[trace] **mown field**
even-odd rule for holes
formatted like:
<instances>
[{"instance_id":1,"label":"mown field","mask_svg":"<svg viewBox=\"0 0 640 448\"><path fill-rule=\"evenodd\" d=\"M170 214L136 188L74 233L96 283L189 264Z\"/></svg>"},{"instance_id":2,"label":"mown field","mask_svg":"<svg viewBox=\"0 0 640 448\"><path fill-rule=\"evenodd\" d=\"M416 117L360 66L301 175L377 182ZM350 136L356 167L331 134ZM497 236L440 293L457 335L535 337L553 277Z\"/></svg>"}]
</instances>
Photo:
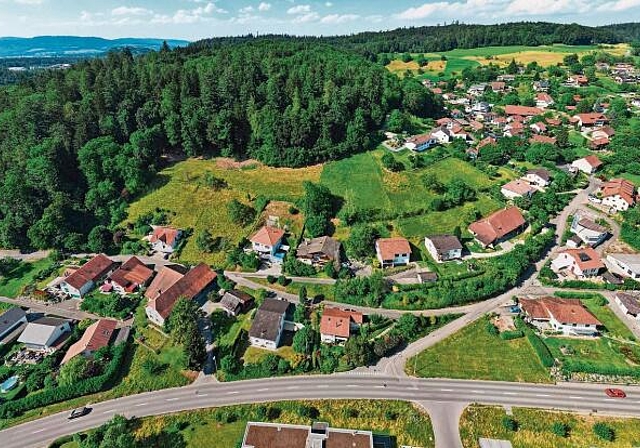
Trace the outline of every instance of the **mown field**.
<instances>
[{"instance_id":1,"label":"mown field","mask_svg":"<svg viewBox=\"0 0 640 448\"><path fill-rule=\"evenodd\" d=\"M503 408L495 407L472 405L464 411L460 424L460 428L463 445L467 448L474 448L479 447L478 439L482 437L486 438L505 439L511 441L514 448L582 448L587 447L610 448L632 448L640 445L640 420L580 415L572 413L557 412L520 408L513 408L513 417L519 425L516 432L506 430L502 424L502 418L507 415ZM593 425L598 422L603 422L614 430L615 438L611 443L597 437L593 431ZM551 431L551 427L556 421L568 425L569 430L567 438L554 435Z\"/></svg>"},{"instance_id":2,"label":"mown field","mask_svg":"<svg viewBox=\"0 0 640 448\"><path fill-rule=\"evenodd\" d=\"M427 378L449 378L543 383L550 382L549 374L540 362L536 354L526 338L505 341L496 336L489 334L485 327L489 321L488 317L484 317L409 360L406 369L409 375Z\"/></svg>"}]
</instances>

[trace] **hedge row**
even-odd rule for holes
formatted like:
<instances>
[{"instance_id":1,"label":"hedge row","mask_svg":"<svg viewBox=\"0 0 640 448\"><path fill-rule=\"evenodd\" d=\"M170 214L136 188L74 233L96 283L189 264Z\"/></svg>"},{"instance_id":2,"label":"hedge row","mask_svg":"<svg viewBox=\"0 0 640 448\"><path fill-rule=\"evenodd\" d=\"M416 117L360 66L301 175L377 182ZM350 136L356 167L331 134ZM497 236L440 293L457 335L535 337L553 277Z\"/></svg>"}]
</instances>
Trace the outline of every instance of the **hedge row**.
<instances>
[{"instance_id":1,"label":"hedge row","mask_svg":"<svg viewBox=\"0 0 640 448\"><path fill-rule=\"evenodd\" d=\"M607 376L626 376L636 378L640 378L640 368L634 367L620 367L600 365L594 365L578 361L571 361L563 363L563 371L569 373L580 373L595 374Z\"/></svg>"},{"instance_id":2,"label":"hedge row","mask_svg":"<svg viewBox=\"0 0 640 448\"><path fill-rule=\"evenodd\" d=\"M8 402L0 405L0 418L4 419L16 417L29 410L47 406L56 403L99 392L111 386L116 379L120 371L125 357L128 344L122 343L115 347L113 351L113 357L102 375L87 379L70 386L60 386L29 395L23 398Z\"/></svg>"},{"instance_id":3,"label":"hedge row","mask_svg":"<svg viewBox=\"0 0 640 448\"><path fill-rule=\"evenodd\" d=\"M526 336L531 345L539 358L541 362L544 367L549 368L553 366L555 362L553 357L551 353L540 337L536 335L532 330L526 331Z\"/></svg>"},{"instance_id":4,"label":"hedge row","mask_svg":"<svg viewBox=\"0 0 640 448\"><path fill-rule=\"evenodd\" d=\"M524 332L521 330L515 330L513 331L505 331L501 333L500 334L500 338L504 340L511 340L518 339L524 337Z\"/></svg>"}]
</instances>

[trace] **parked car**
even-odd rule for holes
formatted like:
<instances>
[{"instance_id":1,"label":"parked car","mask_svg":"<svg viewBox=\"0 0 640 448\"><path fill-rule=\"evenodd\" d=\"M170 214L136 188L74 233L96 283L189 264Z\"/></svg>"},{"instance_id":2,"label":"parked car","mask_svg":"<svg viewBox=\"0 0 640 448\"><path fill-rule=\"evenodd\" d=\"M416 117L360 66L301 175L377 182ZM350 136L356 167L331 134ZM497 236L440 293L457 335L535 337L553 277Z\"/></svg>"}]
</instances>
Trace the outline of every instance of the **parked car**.
<instances>
[{"instance_id":1,"label":"parked car","mask_svg":"<svg viewBox=\"0 0 640 448\"><path fill-rule=\"evenodd\" d=\"M68 417L69 421L83 416L87 414L91 411L91 408L84 406L83 407L77 408L72 410Z\"/></svg>"},{"instance_id":2,"label":"parked car","mask_svg":"<svg viewBox=\"0 0 640 448\"><path fill-rule=\"evenodd\" d=\"M590 196L592 195L588 196L588 201L593 202L591 203L596 203L598 204L602 202L602 200L594 196Z\"/></svg>"},{"instance_id":3,"label":"parked car","mask_svg":"<svg viewBox=\"0 0 640 448\"><path fill-rule=\"evenodd\" d=\"M604 391L609 397L614 398L625 398L626 394L623 390L615 388L608 388Z\"/></svg>"}]
</instances>

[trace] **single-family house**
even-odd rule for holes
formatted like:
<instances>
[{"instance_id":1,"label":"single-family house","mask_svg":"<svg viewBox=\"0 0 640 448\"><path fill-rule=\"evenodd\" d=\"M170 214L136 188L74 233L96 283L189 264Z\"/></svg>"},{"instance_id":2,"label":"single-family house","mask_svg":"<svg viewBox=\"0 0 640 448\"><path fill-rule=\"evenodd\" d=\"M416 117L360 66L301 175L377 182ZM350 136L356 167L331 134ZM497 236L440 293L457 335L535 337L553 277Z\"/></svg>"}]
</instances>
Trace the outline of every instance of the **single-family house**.
<instances>
[{"instance_id":1,"label":"single-family house","mask_svg":"<svg viewBox=\"0 0 640 448\"><path fill-rule=\"evenodd\" d=\"M168 255L172 254L178 246L183 233L182 230L173 227L161 226L152 226L152 233L146 237L151 245L151 249L156 252Z\"/></svg>"},{"instance_id":2,"label":"single-family house","mask_svg":"<svg viewBox=\"0 0 640 448\"><path fill-rule=\"evenodd\" d=\"M217 275L210 267L203 263L200 263L181 277L165 290L161 291L154 299L150 300L145 310L147 316L150 322L158 326L163 326L167 317L169 316L176 302L181 298L189 300L201 301L211 289L214 285Z\"/></svg>"},{"instance_id":3,"label":"single-family house","mask_svg":"<svg viewBox=\"0 0 640 448\"><path fill-rule=\"evenodd\" d=\"M24 330L17 341L24 344L28 350L47 353L53 353L59 346L61 341L71 330L70 322L64 319L49 317L43 317L27 324Z\"/></svg>"},{"instance_id":4,"label":"single-family house","mask_svg":"<svg viewBox=\"0 0 640 448\"><path fill-rule=\"evenodd\" d=\"M532 144L537 143L541 144L556 145L557 141L558 140L554 137L546 136L547 135L533 134L529 139L529 143Z\"/></svg>"},{"instance_id":5,"label":"single-family house","mask_svg":"<svg viewBox=\"0 0 640 448\"><path fill-rule=\"evenodd\" d=\"M480 122L475 120L471 120L469 123L469 126L473 132L479 132L483 130L484 128L484 124Z\"/></svg>"},{"instance_id":6,"label":"single-family house","mask_svg":"<svg viewBox=\"0 0 640 448\"><path fill-rule=\"evenodd\" d=\"M287 311L290 305L287 301L280 299L267 298L258 308L254 317L249 333L249 341L252 346L274 350L278 348L284 328Z\"/></svg>"},{"instance_id":7,"label":"single-family house","mask_svg":"<svg viewBox=\"0 0 640 448\"><path fill-rule=\"evenodd\" d=\"M571 166L587 174L592 174L596 172L603 164L597 156L593 155L590 155L583 158L576 160L572 162Z\"/></svg>"},{"instance_id":8,"label":"single-family house","mask_svg":"<svg viewBox=\"0 0 640 448\"><path fill-rule=\"evenodd\" d=\"M610 270L623 276L636 280L640 280L640 254L611 253L607 255L606 261Z\"/></svg>"},{"instance_id":9,"label":"single-family house","mask_svg":"<svg viewBox=\"0 0 640 448\"><path fill-rule=\"evenodd\" d=\"M396 237L394 238L383 238L376 240L375 247L378 260L383 268L392 267L409 264L412 251L409 242L404 238Z\"/></svg>"},{"instance_id":10,"label":"single-family house","mask_svg":"<svg viewBox=\"0 0 640 448\"><path fill-rule=\"evenodd\" d=\"M341 343L347 341L353 332L358 329L363 322L363 314L353 310L345 310L335 307L325 307L321 319L320 324L321 342L330 344Z\"/></svg>"},{"instance_id":11,"label":"single-family house","mask_svg":"<svg viewBox=\"0 0 640 448\"><path fill-rule=\"evenodd\" d=\"M149 301L153 301L172 286L180 279L182 278L187 271L178 265L170 265L168 266L162 266L146 290L144 294Z\"/></svg>"},{"instance_id":12,"label":"single-family house","mask_svg":"<svg viewBox=\"0 0 640 448\"><path fill-rule=\"evenodd\" d=\"M535 107L516 105L506 105L504 109L506 115L511 116L518 116L527 117L541 115L545 112L542 109Z\"/></svg>"},{"instance_id":13,"label":"single-family house","mask_svg":"<svg viewBox=\"0 0 640 448\"><path fill-rule=\"evenodd\" d=\"M571 87L582 87L587 86L589 82L587 77L583 75L573 75L567 78L566 84Z\"/></svg>"},{"instance_id":14,"label":"single-family house","mask_svg":"<svg viewBox=\"0 0 640 448\"><path fill-rule=\"evenodd\" d=\"M589 145L590 149L598 151L603 150L608 146L610 142L608 138L606 137L600 137L598 138L593 138L589 143Z\"/></svg>"},{"instance_id":15,"label":"single-family house","mask_svg":"<svg viewBox=\"0 0 640 448\"><path fill-rule=\"evenodd\" d=\"M496 138L492 137L493 136L488 136L480 141L476 146L477 151L479 151L484 147L488 145L496 144L497 142Z\"/></svg>"},{"instance_id":16,"label":"single-family house","mask_svg":"<svg viewBox=\"0 0 640 448\"><path fill-rule=\"evenodd\" d=\"M568 299L553 297L546 297L538 299L531 299L521 298L519 302L525 321L541 329L549 329L555 331L561 332L566 335L577 336L594 336L598 334L598 327L602 325L600 321L585 307L579 299Z\"/></svg>"},{"instance_id":17,"label":"single-family house","mask_svg":"<svg viewBox=\"0 0 640 448\"><path fill-rule=\"evenodd\" d=\"M615 301L624 314L636 320L640 321L640 296L637 294L633 294L621 291L618 291L615 296Z\"/></svg>"},{"instance_id":18,"label":"single-family house","mask_svg":"<svg viewBox=\"0 0 640 448\"><path fill-rule=\"evenodd\" d=\"M255 301L253 297L246 292L234 289L225 292L221 299L220 304L226 313L231 316L236 316L249 310L253 306Z\"/></svg>"},{"instance_id":19,"label":"single-family house","mask_svg":"<svg viewBox=\"0 0 640 448\"><path fill-rule=\"evenodd\" d=\"M576 212L573 218L570 230L573 234L577 235L583 243L591 247L595 247L605 241L608 236L608 232L607 228L597 223L592 219L581 212Z\"/></svg>"},{"instance_id":20,"label":"single-family house","mask_svg":"<svg viewBox=\"0 0 640 448\"><path fill-rule=\"evenodd\" d=\"M471 107L470 111L471 113L480 114L486 114L490 112L491 110L491 106L488 102L482 101L476 101Z\"/></svg>"},{"instance_id":21,"label":"single-family house","mask_svg":"<svg viewBox=\"0 0 640 448\"><path fill-rule=\"evenodd\" d=\"M406 140L405 146L409 149L416 152L422 152L427 150L439 144L438 139L431 134L420 134L422 135L417 135L410 138Z\"/></svg>"},{"instance_id":22,"label":"single-family house","mask_svg":"<svg viewBox=\"0 0 640 448\"><path fill-rule=\"evenodd\" d=\"M505 91L506 89L506 83L502 81L495 81L490 83L491 90L496 93L501 93Z\"/></svg>"},{"instance_id":23,"label":"single-family house","mask_svg":"<svg viewBox=\"0 0 640 448\"><path fill-rule=\"evenodd\" d=\"M114 320L100 319L87 328L80 340L70 346L60 364L64 364L73 358L79 355L86 357L90 357L98 350L109 345L116 330L117 322Z\"/></svg>"},{"instance_id":24,"label":"single-family house","mask_svg":"<svg viewBox=\"0 0 640 448\"><path fill-rule=\"evenodd\" d=\"M507 239L524 229L526 222L520 210L516 207L508 207L494 213L488 217L475 222L469 226L469 230L482 247L492 247Z\"/></svg>"},{"instance_id":25,"label":"single-family house","mask_svg":"<svg viewBox=\"0 0 640 448\"><path fill-rule=\"evenodd\" d=\"M550 82L547 80L541 80L539 81L534 81L533 84L533 90L537 92L547 92L550 87Z\"/></svg>"},{"instance_id":26,"label":"single-family house","mask_svg":"<svg viewBox=\"0 0 640 448\"><path fill-rule=\"evenodd\" d=\"M277 254L282 245L285 232L279 228L268 226L264 226L259 230L249 239L252 244L252 249L261 256L268 257L270 260L278 262Z\"/></svg>"},{"instance_id":27,"label":"single-family house","mask_svg":"<svg viewBox=\"0 0 640 448\"><path fill-rule=\"evenodd\" d=\"M154 271L142 262L139 258L132 256L109 276L104 284L100 289L104 292L109 292L113 291L123 295L133 293L139 288L147 286L154 274Z\"/></svg>"},{"instance_id":28,"label":"single-family house","mask_svg":"<svg viewBox=\"0 0 640 448\"><path fill-rule=\"evenodd\" d=\"M301 242L297 249L296 255L297 259L307 264L323 266L329 263L334 263L335 267L339 269L341 247L341 243L337 240L327 236L316 238L306 239Z\"/></svg>"},{"instance_id":29,"label":"single-family house","mask_svg":"<svg viewBox=\"0 0 640 448\"><path fill-rule=\"evenodd\" d=\"M27 324L27 316L25 312L19 307L13 307L0 315L0 341L1 341L17 329L22 326Z\"/></svg>"},{"instance_id":30,"label":"single-family house","mask_svg":"<svg viewBox=\"0 0 640 448\"><path fill-rule=\"evenodd\" d=\"M545 169L540 168L538 169L532 169L528 170L524 178L528 182L533 185L541 187L545 187L550 184L551 178L549 171Z\"/></svg>"},{"instance_id":31,"label":"single-family house","mask_svg":"<svg viewBox=\"0 0 640 448\"><path fill-rule=\"evenodd\" d=\"M342 429L330 428L328 424L319 422L314 423L310 426L276 423L248 422L243 437L241 448L374 448L373 436L372 432L349 429Z\"/></svg>"},{"instance_id":32,"label":"single-family house","mask_svg":"<svg viewBox=\"0 0 640 448\"><path fill-rule=\"evenodd\" d=\"M598 128L593 130L590 135L592 139L604 138L609 139L615 136L615 131L612 127L608 126L603 126L605 127Z\"/></svg>"},{"instance_id":33,"label":"single-family house","mask_svg":"<svg viewBox=\"0 0 640 448\"><path fill-rule=\"evenodd\" d=\"M535 95L536 107L537 107L541 109L545 109L554 105L555 103L552 97L548 93L544 92L540 92Z\"/></svg>"},{"instance_id":34,"label":"single-family house","mask_svg":"<svg viewBox=\"0 0 640 448\"><path fill-rule=\"evenodd\" d=\"M608 118L604 114L596 112L589 113L585 113L577 114L570 118L570 122L576 124L581 128L589 128L600 127L604 126L609 122Z\"/></svg>"},{"instance_id":35,"label":"single-family house","mask_svg":"<svg viewBox=\"0 0 640 448\"><path fill-rule=\"evenodd\" d=\"M508 199L513 199L522 197L529 198L538 190L534 187L525 180L520 179L516 179L507 183L501 187L501 192L504 197Z\"/></svg>"},{"instance_id":36,"label":"single-family house","mask_svg":"<svg viewBox=\"0 0 640 448\"><path fill-rule=\"evenodd\" d=\"M432 236L425 237L425 247L434 260L440 262L458 259L462 259L462 254L463 246L457 237L453 235L436 235Z\"/></svg>"},{"instance_id":37,"label":"single-family house","mask_svg":"<svg viewBox=\"0 0 640 448\"><path fill-rule=\"evenodd\" d=\"M479 83L477 84L471 85L467 91L468 94L474 96L479 96L483 95L488 86L487 83Z\"/></svg>"},{"instance_id":38,"label":"single-family house","mask_svg":"<svg viewBox=\"0 0 640 448\"><path fill-rule=\"evenodd\" d=\"M547 127L544 122L539 121L529 126L532 131L537 134L543 134L547 132Z\"/></svg>"},{"instance_id":39,"label":"single-family house","mask_svg":"<svg viewBox=\"0 0 640 448\"><path fill-rule=\"evenodd\" d=\"M628 181L629 180L618 178L620 179L613 179L605 183L601 186L600 191L602 198L602 205L612 208L619 212L627 210L635 205L635 185Z\"/></svg>"},{"instance_id":40,"label":"single-family house","mask_svg":"<svg viewBox=\"0 0 640 448\"><path fill-rule=\"evenodd\" d=\"M551 263L551 267L554 272L558 274L568 274L580 279L592 278L598 276L605 266L597 252L592 247L585 247L587 248L567 249L563 250Z\"/></svg>"},{"instance_id":41,"label":"single-family house","mask_svg":"<svg viewBox=\"0 0 640 448\"><path fill-rule=\"evenodd\" d=\"M497 81L511 82L515 81L516 77L515 75L511 74L502 74L497 76Z\"/></svg>"},{"instance_id":42,"label":"single-family house","mask_svg":"<svg viewBox=\"0 0 640 448\"><path fill-rule=\"evenodd\" d=\"M113 261L103 254L98 254L64 279L60 284L61 290L72 298L77 299L81 299L89 292L103 279L113 272L117 265Z\"/></svg>"}]
</instances>

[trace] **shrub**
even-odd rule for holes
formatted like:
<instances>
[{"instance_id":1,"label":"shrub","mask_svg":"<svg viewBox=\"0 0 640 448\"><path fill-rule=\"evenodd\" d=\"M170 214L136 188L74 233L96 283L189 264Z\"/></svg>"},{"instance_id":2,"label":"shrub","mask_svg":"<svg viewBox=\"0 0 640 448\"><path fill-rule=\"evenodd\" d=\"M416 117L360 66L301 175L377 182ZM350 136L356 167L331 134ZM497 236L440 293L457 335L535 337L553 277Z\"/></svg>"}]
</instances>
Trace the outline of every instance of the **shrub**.
<instances>
[{"instance_id":1,"label":"shrub","mask_svg":"<svg viewBox=\"0 0 640 448\"><path fill-rule=\"evenodd\" d=\"M554 365L555 361L551 353L546 345L533 331L529 330L525 333L529 342L538 356L543 366L549 368Z\"/></svg>"},{"instance_id":2,"label":"shrub","mask_svg":"<svg viewBox=\"0 0 640 448\"><path fill-rule=\"evenodd\" d=\"M551 432L555 435L563 438L567 437L569 432L569 428L567 424L557 421L559 422L554 422L552 426L551 427Z\"/></svg>"},{"instance_id":3,"label":"shrub","mask_svg":"<svg viewBox=\"0 0 640 448\"><path fill-rule=\"evenodd\" d=\"M502 425L506 430L514 432L517 431L518 427L518 423L517 422L513 417L509 416L504 416L502 419Z\"/></svg>"},{"instance_id":4,"label":"shrub","mask_svg":"<svg viewBox=\"0 0 640 448\"><path fill-rule=\"evenodd\" d=\"M499 335L499 331L497 327L492 323L491 322L487 322L486 326L486 330L489 334L493 336L497 336Z\"/></svg>"},{"instance_id":5,"label":"shrub","mask_svg":"<svg viewBox=\"0 0 640 448\"><path fill-rule=\"evenodd\" d=\"M270 284L274 284L277 280L277 278L272 275L268 275L267 278L267 282Z\"/></svg>"},{"instance_id":6,"label":"shrub","mask_svg":"<svg viewBox=\"0 0 640 448\"><path fill-rule=\"evenodd\" d=\"M611 427L604 423L598 422L593 425L593 432L600 438L606 441L613 441L615 437L614 431Z\"/></svg>"},{"instance_id":7,"label":"shrub","mask_svg":"<svg viewBox=\"0 0 640 448\"><path fill-rule=\"evenodd\" d=\"M516 330L512 331L507 331L500 333L500 338L504 340L511 340L518 339L524 337L524 332L520 330Z\"/></svg>"}]
</instances>

